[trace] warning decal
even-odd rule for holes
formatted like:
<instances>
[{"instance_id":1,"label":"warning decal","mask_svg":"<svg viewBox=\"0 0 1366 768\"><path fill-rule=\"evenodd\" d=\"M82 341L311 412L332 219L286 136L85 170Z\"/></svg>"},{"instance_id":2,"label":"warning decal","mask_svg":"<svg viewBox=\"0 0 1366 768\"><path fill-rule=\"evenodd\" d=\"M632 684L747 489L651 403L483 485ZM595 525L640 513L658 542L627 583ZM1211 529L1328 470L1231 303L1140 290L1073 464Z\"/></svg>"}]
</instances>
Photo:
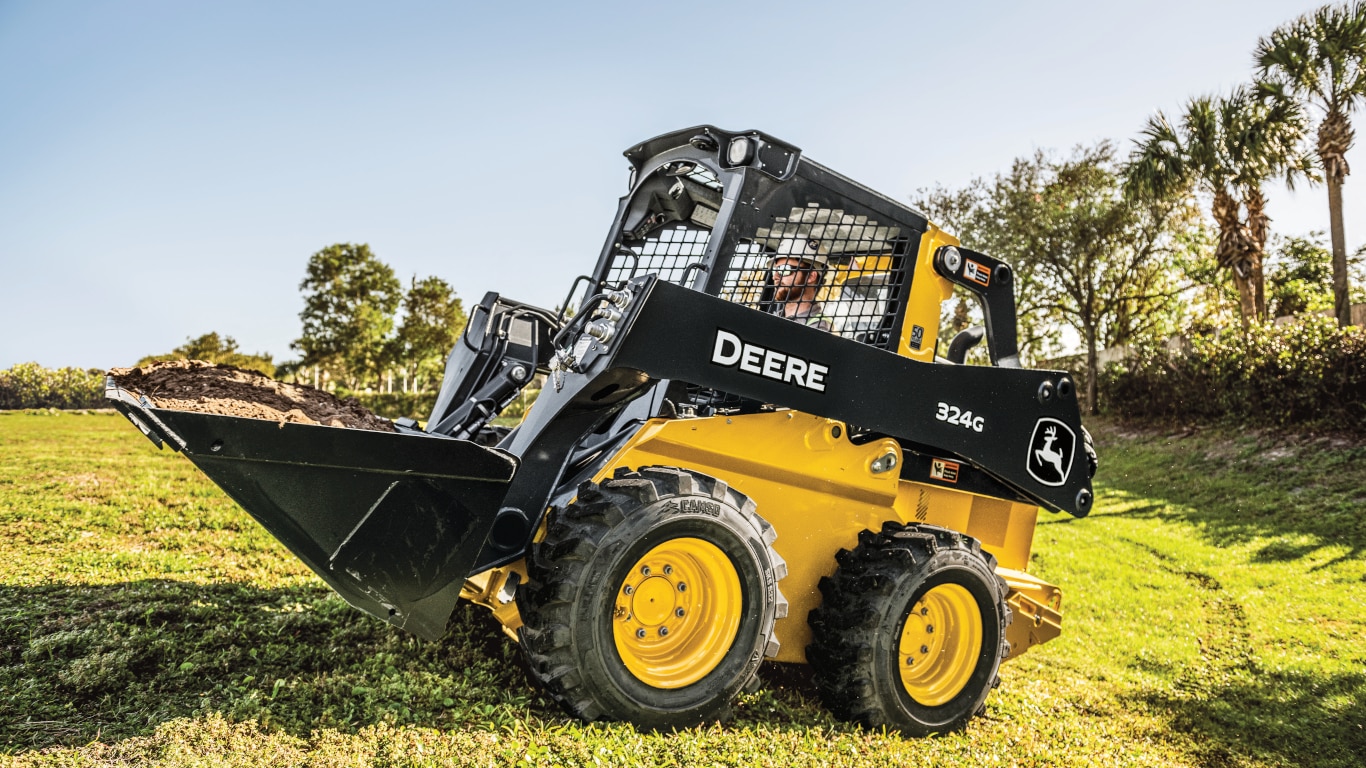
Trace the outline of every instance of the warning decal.
<instances>
[{"instance_id":1,"label":"warning decal","mask_svg":"<svg viewBox=\"0 0 1366 768\"><path fill-rule=\"evenodd\" d=\"M930 475L931 479L939 480L950 483L957 483L960 469L960 463L937 458L932 460Z\"/></svg>"},{"instance_id":2,"label":"warning decal","mask_svg":"<svg viewBox=\"0 0 1366 768\"><path fill-rule=\"evenodd\" d=\"M970 280L988 288L990 281L990 271L983 265L970 259L966 259L963 274L966 279Z\"/></svg>"}]
</instances>

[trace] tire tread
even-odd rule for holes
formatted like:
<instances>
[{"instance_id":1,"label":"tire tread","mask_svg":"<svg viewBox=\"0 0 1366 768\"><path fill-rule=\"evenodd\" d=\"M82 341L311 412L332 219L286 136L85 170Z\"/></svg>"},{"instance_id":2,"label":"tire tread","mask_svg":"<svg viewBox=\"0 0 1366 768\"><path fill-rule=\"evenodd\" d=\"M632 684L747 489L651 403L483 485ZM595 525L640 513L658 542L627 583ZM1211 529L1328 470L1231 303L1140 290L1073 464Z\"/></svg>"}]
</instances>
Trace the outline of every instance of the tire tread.
<instances>
[{"instance_id":1,"label":"tire tread","mask_svg":"<svg viewBox=\"0 0 1366 768\"><path fill-rule=\"evenodd\" d=\"M927 728L913 721L883 694L872 677L874 649L871 640L881 631L886 607L898 600L898 594L914 572L927 566L940 552L958 552L981 564L991 575L983 581L994 591L999 613L1000 657L1004 658L1010 650L1004 634L1012 615L1004 600L1008 590L1005 581L995 573L996 559L975 539L947 529L892 521L884 524L880 532L862 531L855 550L841 550L836 554L837 572L819 580L822 603L807 617L814 637L806 651L822 701L834 715L870 728L891 727L917 736L960 728L985 705L985 693L999 685L999 659L984 690L982 702L974 702L965 715L943 728Z\"/></svg>"}]
</instances>

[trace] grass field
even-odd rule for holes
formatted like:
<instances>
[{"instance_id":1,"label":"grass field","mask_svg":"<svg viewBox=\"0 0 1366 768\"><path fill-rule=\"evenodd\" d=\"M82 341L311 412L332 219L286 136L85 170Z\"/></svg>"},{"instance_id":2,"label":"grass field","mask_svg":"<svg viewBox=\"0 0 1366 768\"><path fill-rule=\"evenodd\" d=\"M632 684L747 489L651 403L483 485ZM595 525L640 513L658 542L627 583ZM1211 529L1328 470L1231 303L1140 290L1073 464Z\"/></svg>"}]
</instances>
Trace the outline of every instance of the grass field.
<instances>
[{"instance_id":1,"label":"grass field","mask_svg":"<svg viewBox=\"0 0 1366 768\"><path fill-rule=\"evenodd\" d=\"M1173 434L1094 424L1102 461L1095 511L1083 521L1046 514L1039 525L1032 571L1064 588L1064 635L1002 667L1003 683L965 733L916 741L850 727L825 714L799 671L765 669L765 687L740 701L733 721L676 734L643 733L624 725L584 725L568 719L529 683L515 648L483 613L461 609L443 643L423 643L348 607L181 457L155 448L121 417L107 414L0 414L0 765L670 765L687 766L1022 765L1361 766L1366 742L1366 448L1345 443L1213 430Z\"/></svg>"}]
</instances>

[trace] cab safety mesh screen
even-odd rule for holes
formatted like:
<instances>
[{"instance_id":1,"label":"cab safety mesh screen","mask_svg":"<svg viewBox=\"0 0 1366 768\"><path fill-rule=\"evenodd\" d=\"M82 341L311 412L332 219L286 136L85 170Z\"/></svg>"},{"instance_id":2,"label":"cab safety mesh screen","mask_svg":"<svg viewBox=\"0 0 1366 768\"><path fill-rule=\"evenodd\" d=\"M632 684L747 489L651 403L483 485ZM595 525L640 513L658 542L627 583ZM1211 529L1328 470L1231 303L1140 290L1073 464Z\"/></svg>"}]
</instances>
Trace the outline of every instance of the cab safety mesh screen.
<instances>
[{"instance_id":1,"label":"cab safety mesh screen","mask_svg":"<svg viewBox=\"0 0 1366 768\"><path fill-rule=\"evenodd\" d=\"M827 208L814 203L774 216L732 255L720 294L724 298L865 343L885 348L893 348L892 327L898 308L896 304L904 278L907 240L896 226L884 226L871 217L840 208Z\"/></svg>"},{"instance_id":2,"label":"cab safety mesh screen","mask_svg":"<svg viewBox=\"0 0 1366 768\"><path fill-rule=\"evenodd\" d=\"M685 286L701 273L705 254L722 200L722 186L712 171L690 162L677 162L657 169L636 190L633 208L629 211L607 274L607 283L617 285L639 275L656 274L663 280Z\"/></svg>"},{"instance_id":3,"label":"cab safety mesh screen","mask_svg":"<svg viewBox=\"0 0 1366 768\"><path fill-rule=\"evenodd\" d=\"M634 243L614 256L607 277L609 284L618 285L634 277L649 274L657 274L660 279L676 284L685 285L697 276L711 233L710 229L700 229L680 225L656 230L642 242Z\"/></svg>"}]
</instances>

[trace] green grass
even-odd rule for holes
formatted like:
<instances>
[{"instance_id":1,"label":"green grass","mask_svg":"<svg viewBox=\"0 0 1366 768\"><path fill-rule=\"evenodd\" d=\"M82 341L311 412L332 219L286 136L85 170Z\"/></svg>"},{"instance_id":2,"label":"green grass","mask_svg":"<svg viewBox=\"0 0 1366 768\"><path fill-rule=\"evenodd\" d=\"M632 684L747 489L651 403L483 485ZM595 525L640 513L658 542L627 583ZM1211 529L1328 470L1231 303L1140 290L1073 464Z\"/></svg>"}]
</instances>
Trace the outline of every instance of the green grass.
<instances>
[{"instance_id":1,"label":"green grass","mask_svg":"<svg viewBox=\"0 0 1366 768\"><path fill-rule=\"evenodd\" d=\"M741 699L734 721L669 735L569 720L528 681L517 650L482 611L459 609L443 643L423 643L349 608L180 456L156 449L119 416L0 414L0 763L18 765L773 765L1028 765L1357 766L1366 744L1366 448L1216 430L1174 435L1096 424L1102 465L1095 511L1084 521L1046 514L1037 531L1033 571L1064 588L1064 635L1003 666L1001 686L965 732L943 738L907 739L841 724L820 708L804 675L790 670L765 669L765 687Z\"/></svg>"}]
</instances>

